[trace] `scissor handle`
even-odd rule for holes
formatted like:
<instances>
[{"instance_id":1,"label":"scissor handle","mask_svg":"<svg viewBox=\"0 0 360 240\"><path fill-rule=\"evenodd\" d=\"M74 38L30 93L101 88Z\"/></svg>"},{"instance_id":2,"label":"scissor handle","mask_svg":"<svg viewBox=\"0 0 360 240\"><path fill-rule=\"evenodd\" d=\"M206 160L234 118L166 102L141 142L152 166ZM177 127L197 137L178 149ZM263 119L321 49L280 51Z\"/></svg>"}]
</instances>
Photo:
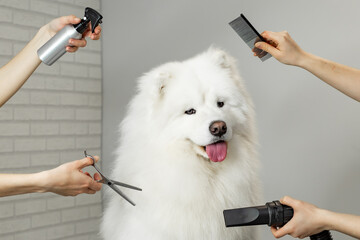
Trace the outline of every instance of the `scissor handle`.
<instances>
[{"instance_id":1,"label":"scissor handle","mask_svg":"<svg viewBox=\"0 0 360 240\"><path fill-rule=\"evenodd\" d=\"M93 156L92 155L88 155L86 151L86 150L84 151L85 157L88 157L92 159L93 161L92 165L101 176L102 178L99 182L108 184L109 185L108 183L110 182L102 173L95 163L96 162Z\"/></svg>"},{"instance_id":2,"label":"scissor handle","mask_svg":"<svg viewBox=\"0 0 360 240\"><path fill-rule=\"evenodd\" d=\"M95 160L93 156L92 155L88 155L85 149L84 152L85 157L88 157L92 159L93 161L92 165L94 166L95 164Z\"/></svg>"}]
</instances>

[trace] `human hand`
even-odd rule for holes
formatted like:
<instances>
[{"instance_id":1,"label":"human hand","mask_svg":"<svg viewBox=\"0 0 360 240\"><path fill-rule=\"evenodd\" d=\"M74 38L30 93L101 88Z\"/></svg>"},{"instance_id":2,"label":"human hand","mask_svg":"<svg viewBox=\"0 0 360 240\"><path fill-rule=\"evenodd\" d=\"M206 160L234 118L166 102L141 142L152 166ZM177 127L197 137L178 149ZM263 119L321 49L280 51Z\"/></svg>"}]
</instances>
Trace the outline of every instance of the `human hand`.
<instances>
[{"instance_id":1,"label":"human hand","mask_svg":"<svg viewBox=\"0 0 360 240\"><path fill-rule=\"evenodd\" d=\"M255 52L256 48L260 49L269 53L279 61L285 64L299 66L302 59L305 55L305 53L297 44L291 37L288 32L284 31L282 32L278 32L264 31L261 35L267 42L260 41L256 43L255 42L254 55L258 57L258 50Z\"/></svg>"},{"instance_id":2,"label":"human hand","mask_svg":"<svg viewBox=\"0 0 360 240\"><path fill-rule=\"evenodd\" d=\"M70 16L65 16L54 19L46 25L44 27L50 36L50 37L54 36L57 32L67 25L70 24L75 24L80 23L81 19L73 15L68 15ZM66 51L70 52L74 52L78 50L79 47L85 47L87 43L85 37L89 37L93 40L98 40L101 36L101 26L99 25L96 27L94 33L91 32L91 27L89 23L90 27L83 33L82 38L83 39L70 39L69 42L69 46L66 47Z\"/></svg>"},{"instance_id":3,"label":"human hand","mask_svg":"<svg viewBox=\"0 0 360 240\"><path fill-rule=\"evenodd\" d=\"M256 47L255 46L252 50L254 54L254 56L256 56L260 58L264 57L267 53L268 54L267 52ZM254 46L257 42L261 42L262 40L261 41L260 37L257 37L254 42Z\"/></svg>"},{"instance_id":4,"label":"human hand","mask_svg":"<svg viewBox=\"0 0 360 240\"><path fill-rule=\"evenodd\" d=\"M326 211L322 209L316 207L316 206L306 202L294 199L288 196L285 196L279 201L283 204L292 207L294 210L294 215L292 219L286 224L282 227L278 229L275 227L271 227L272 234L277 238L283 237L283 236L288 234L295 238L299 238L301 239L318 233L325 230Z\"/></svg>"},{"instance_id":5,"label":"human hand","mask_svg":"<svg viewBox=\"0 0 360 240\"><path fill-rule=\"evenodd\" d=\"M63 164L56 168L43 172L45 175L44 182L46 191L55 193L60 195L67 196L75 196L82 193L94 194L95 192L100 190L103 185L95 180L101 180L100 174L95 173L93 179L88 172L83 173L82 168L92 165L93 160L89 158L83 158L83 159ZM99 156L95 156L96 163L99 159Z\"/></svg>"}]
</instances>

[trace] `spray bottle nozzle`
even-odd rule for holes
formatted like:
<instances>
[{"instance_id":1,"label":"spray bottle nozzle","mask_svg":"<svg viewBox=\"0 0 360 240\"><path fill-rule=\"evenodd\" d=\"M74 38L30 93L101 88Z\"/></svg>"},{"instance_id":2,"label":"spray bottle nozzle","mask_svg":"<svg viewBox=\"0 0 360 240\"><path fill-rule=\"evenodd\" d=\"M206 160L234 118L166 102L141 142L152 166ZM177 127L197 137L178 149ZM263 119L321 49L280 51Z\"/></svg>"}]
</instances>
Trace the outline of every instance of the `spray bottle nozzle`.
<instances>
[{"instance_id":1,"label":"spray bottle nozzle","mask_svg":"<svg viewBox=\"0 0 360 240\"><path fill-rule=\"evenodd\" d=\"M101 25L103 16L95 10L91 8L87 7L85 9L85 16L87 20L91 22L91 28L93 34L95 29L100 23Z\"/></svg>"},{"instance_id":2,"label":"spray bottle nozzle","mask_svg":"<svg viewBox=\"0 0 360 240\"><path fill-rule=\"evenodd\" d=\"M84 33L87 28L88 23L91 22L91 30L93 34L94 32L96 27L101 23L102 23L102 15L92 8L86 7L85 10L84 18L82 19L80 23L74 25L74 29L75 28L77 32L82 33L80 34Z\"/></svg>"}]
</instances>

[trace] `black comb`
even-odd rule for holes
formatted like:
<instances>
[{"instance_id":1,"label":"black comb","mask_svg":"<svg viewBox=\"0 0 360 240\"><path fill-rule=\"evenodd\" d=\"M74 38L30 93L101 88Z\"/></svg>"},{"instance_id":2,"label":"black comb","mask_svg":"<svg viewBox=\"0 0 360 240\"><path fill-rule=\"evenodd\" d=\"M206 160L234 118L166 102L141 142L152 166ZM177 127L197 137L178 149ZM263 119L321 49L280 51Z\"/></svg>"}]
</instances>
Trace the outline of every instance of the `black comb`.
<instances>
[{"instance_id":1,"label":"black comb","mask_svg":"<svg viewBox=\"0 0 360 240\"><path fill-rule=\"evenodd\" d=\"M242 13L239 18L237 18L229 23L229 24L242 39L252 50L257 52L257 54L261 61L265 61L271 57L271 54L268 53L259 49L254 46L257 42L261 41L266 42L266 41L258 32L246 18Z\"/></svg>"}]
</instances>

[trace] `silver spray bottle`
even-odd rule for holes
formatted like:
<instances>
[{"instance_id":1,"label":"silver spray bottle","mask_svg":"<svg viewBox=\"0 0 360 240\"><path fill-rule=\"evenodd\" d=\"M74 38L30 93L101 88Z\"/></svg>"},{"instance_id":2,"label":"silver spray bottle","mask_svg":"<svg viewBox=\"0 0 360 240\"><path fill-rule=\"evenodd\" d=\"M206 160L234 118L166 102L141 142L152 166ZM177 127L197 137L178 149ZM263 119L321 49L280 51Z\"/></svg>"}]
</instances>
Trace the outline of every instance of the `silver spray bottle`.
<instances>
[{"instance_id":1,"label":"silver spray bottle","mask_svg":"<svg viewBox=\"0 0 360 240\"><path fill-rule=\"evenodd\" d=\"M101 22L102 16L98 12L91 8L87 7L85 10L84 18L82 19L80 23L72 25L67 25L57 33L37 51L39 57L41 61L50 66L66 53L66 46L69 46L69 39L81 39L83 34L87 28L90 21L91 23L91 28L93 33L95 29Z\"/></svg>"}]
</instances>

